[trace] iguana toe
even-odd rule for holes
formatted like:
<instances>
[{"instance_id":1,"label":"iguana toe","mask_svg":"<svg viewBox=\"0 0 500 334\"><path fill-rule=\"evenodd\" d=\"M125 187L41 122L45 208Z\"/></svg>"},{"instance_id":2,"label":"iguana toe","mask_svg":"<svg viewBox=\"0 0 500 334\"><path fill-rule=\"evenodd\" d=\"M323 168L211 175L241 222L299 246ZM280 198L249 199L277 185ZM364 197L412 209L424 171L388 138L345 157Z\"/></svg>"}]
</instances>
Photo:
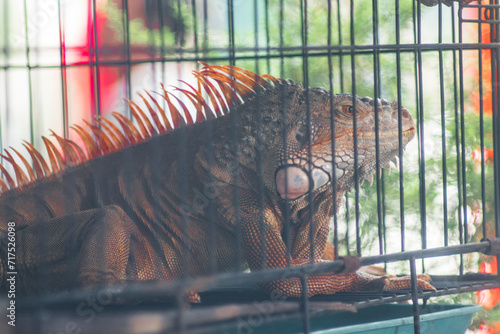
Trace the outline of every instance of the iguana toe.
<instances>
[{"instance_id":1,"label":"iguana toe","mask_svg":"<svg viewBox=\"0 0 500 334\"><path fill-rule=\"evenodd\" d=\"M388 291L399 290L411 290L411 276L404 276L400 277L390 276L388 279L388 283L384 289L384 290ZM430 284L431 280L430 276L423 274L421 275L417 275L417 288L420 290L432 290L436 291L436 288Z\"/></svg>"}]
</instances>

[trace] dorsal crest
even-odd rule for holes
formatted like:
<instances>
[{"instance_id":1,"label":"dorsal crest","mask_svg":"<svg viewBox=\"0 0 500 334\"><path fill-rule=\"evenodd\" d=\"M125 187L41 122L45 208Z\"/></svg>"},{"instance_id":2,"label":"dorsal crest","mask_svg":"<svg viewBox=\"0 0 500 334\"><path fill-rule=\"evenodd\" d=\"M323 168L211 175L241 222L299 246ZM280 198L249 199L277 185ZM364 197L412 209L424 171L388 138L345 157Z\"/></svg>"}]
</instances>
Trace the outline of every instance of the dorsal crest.
<instances>
[{"instance_id":1,"label":"dorsal crest","mask_svg":"<svg viewBox=\"0 0 500 334\"><path fill-rule=\"evenodd\" d=\"M46 137L42 137L47 152L48 160L30 143L26 141L22 144L27 150L31 163L15 148L6 149L0 156L11 165L14 173L10 174L4 165L0 164L0 170L4 176L0 180L0 193L13 189L21 191L38 180L47 178L70 167L82 164L89 160L115 152L131 145L146 141L155 136L172 131L182 126L221 116L229 112L231 106L242 103L247 95L254 93L258 87L265 89L282 80L269 75L258 75L250 71L234 66L222 66L203 64L202 70L192 72L197 81L197 87L187 84L188 89L174 88L185 96L188 102L184 102L161 85L162 91L159 95L163 102L148 92L139 95L148 110L144 110L133 100L126 100L137 125L121 114L113 111L112 116L116 122L103 117L97 117L92 124L84 120L84 126L74 125L70 127L82 140L82 146L69 139L63 138L52 131L53 142ZM195 119L191 115L190 110L195 111ZM20 163L15 160L15 156L19 157Z\"/></svg>"}]
</instances>

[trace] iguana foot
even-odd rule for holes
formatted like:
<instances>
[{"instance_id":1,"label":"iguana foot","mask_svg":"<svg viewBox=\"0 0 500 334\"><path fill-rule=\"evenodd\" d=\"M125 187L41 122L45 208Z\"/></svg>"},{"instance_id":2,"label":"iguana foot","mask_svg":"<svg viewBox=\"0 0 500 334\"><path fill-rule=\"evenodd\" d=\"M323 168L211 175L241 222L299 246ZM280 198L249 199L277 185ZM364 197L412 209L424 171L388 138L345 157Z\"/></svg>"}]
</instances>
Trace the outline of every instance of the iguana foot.
<instances>
[{"instance_id":1,"label":"iguana foot","mask_svg":"<svg viewBox=\"0 0 500 334\"><path fill-rule=\"evenodd\" d=\"M387 277L387 281L388 281L384 290L388 291L399 290L407 290L411 289L411 276L407 276L397 277L392 275ZM424 274L420 274L422 275L417 275L417 288L420 290L432 290L436 291L436 288L430 284L432 280L429 275Z\"/></svg>"},{"instance_id":2,"label":"iguana foot","mask_svg":"<svg viewBox=\"0 0 500 334\"><path fill-rule=\"evenodd\" d=\"M351 286L352 290L342 290L347 292L354 291L380 291L411 290L411 276L405 276L399 277L392 275L379 276L370 274L363 271L357 271L352 279L345 283ZM417 275L417 288L420 290L432 290L436 291L436 289L430 284L431 280L430 276L424 274L420 275Z\"/></svg>"}]
</instances>

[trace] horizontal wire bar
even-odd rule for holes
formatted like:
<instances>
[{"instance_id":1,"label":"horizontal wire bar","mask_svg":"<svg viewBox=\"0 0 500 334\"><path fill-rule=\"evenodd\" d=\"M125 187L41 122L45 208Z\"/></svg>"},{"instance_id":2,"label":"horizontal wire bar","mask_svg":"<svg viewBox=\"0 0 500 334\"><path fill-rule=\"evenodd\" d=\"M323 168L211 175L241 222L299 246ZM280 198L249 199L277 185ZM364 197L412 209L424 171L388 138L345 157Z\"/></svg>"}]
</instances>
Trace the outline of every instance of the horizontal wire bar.
<instances>
[{"instance_id":1,"label":"horizontal wire bar","mask_svg":"<svg viewBox=\"0 0 500 334\"><path fill-rule=\"evenodd\" d=\"M383 53L404 52L425 51L430 52L464 50L485 50L500 49L500 43L464 43L459 45L450 43L443 43L441 44L420 44L416 45L410 44L388 45L357 45L353 46L349 45L333 46L308 46L307 49L312 52L307 55L312 57L325 56L348 56L352 54L359 55L371 55L373 51ZM220 61L227 60L227 56L218 56L208 57L196 55L197 51L189 49L176 49L179 53L172 54L171 57L162 57L158 56L158 59L148 59L113 61L99 60L99 66L114 65L130 65L186 61ZM294 47L238 48L234 50L237 52L263 52L259 57L265 59L270 58L293 57L302 57L304 47ZM19 69L56 68L61 68L61 64L47 65L7 65L0 66L0 70L13 69ZM91 66L97 64L92 61L70 63L62 66L64 68L82 66ZM243 55L235 55L233 59L240 60L255 59L255 54ZM229 49L225 48L217 48L215 49L210 49L206 52L214 52L227 53ZM194 57L185 57L191 53ZM269 54L274 51L280 54ZM287 54L282 52L296 52ZM183 54L180 58L178 54Z\"/></svg>"},{"instance_id":2,"label":"horizontal wire bar","mask_svg":"<svg viewBox=\"0 0 500 334\"><path fill-rule=\"evenodd\" d=\"M150 298L167 297L177 295L188 290L203 291L216 286L234 285L235 282L248 285L268 281L306 275L316 275L331 272L338 272L344 269L344 259L339 259L331 262L308 264L299 266L271 269L247 273L225 273L206 277L186 279L168 282L163 281L143 282L137 281L116 292L130 300L142 300ZM487 252L490 248L491 243L487 241L482 242L412 251L367 257L361 259L361 265L369 265L382 262L391 262L408 260L412 257L416 258L444 256L478 252ZM77 302L92 293L98 293L98 291L89 291L75 290L68 294L49 294L41 297L37 302L52 304L52 303Z\"/></svg>"}]
</instances>

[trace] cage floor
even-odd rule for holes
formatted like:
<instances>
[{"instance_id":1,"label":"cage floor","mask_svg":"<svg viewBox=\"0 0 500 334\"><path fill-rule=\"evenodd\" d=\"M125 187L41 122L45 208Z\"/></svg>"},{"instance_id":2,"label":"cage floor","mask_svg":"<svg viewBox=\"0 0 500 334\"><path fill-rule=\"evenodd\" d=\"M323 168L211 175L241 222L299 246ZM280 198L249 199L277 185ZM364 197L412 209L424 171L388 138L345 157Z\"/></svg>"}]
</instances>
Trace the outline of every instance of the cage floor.
<instances>
[{"instance_id":1,"label":"cage floor","mask_svg":"<svg viewBox=\"0 0 500 334\"><path fill-rule=\"evenodd\" d=\"M302 318L304 309L300 299L273 300L257 286L249 288L238 287L236 283L233 287L220 287L200 293L203 303L182 308L175 307L175 303L162 301L114 304L91 297L78 303L73 302L48 304L38 303L36 299L31 299L28 307L22 307L24 301L19 299L16 317L16 327L9 326L4 322L0 322L0 332L8 334L19 333L29 333L66 332L68 328L79 329L83 332L102 333L118 332L123 333L178 333L182 327L189 333L215 333L241 325L242 319L260 323L285 323ZM352 312L374 306L411 300L411 291L402 291L385 292L341 293L329 296L317 296L310 298L307 308L311 317L319 317L340 312ZM495 276L480 274L469 274L462 276L432 276L433 282L438 291L421 291L418 297L426 299L435 296L500 287L500 283ZM6 307L6 300L0 298L0 307Z\"/></svg>"}]
</instances>

